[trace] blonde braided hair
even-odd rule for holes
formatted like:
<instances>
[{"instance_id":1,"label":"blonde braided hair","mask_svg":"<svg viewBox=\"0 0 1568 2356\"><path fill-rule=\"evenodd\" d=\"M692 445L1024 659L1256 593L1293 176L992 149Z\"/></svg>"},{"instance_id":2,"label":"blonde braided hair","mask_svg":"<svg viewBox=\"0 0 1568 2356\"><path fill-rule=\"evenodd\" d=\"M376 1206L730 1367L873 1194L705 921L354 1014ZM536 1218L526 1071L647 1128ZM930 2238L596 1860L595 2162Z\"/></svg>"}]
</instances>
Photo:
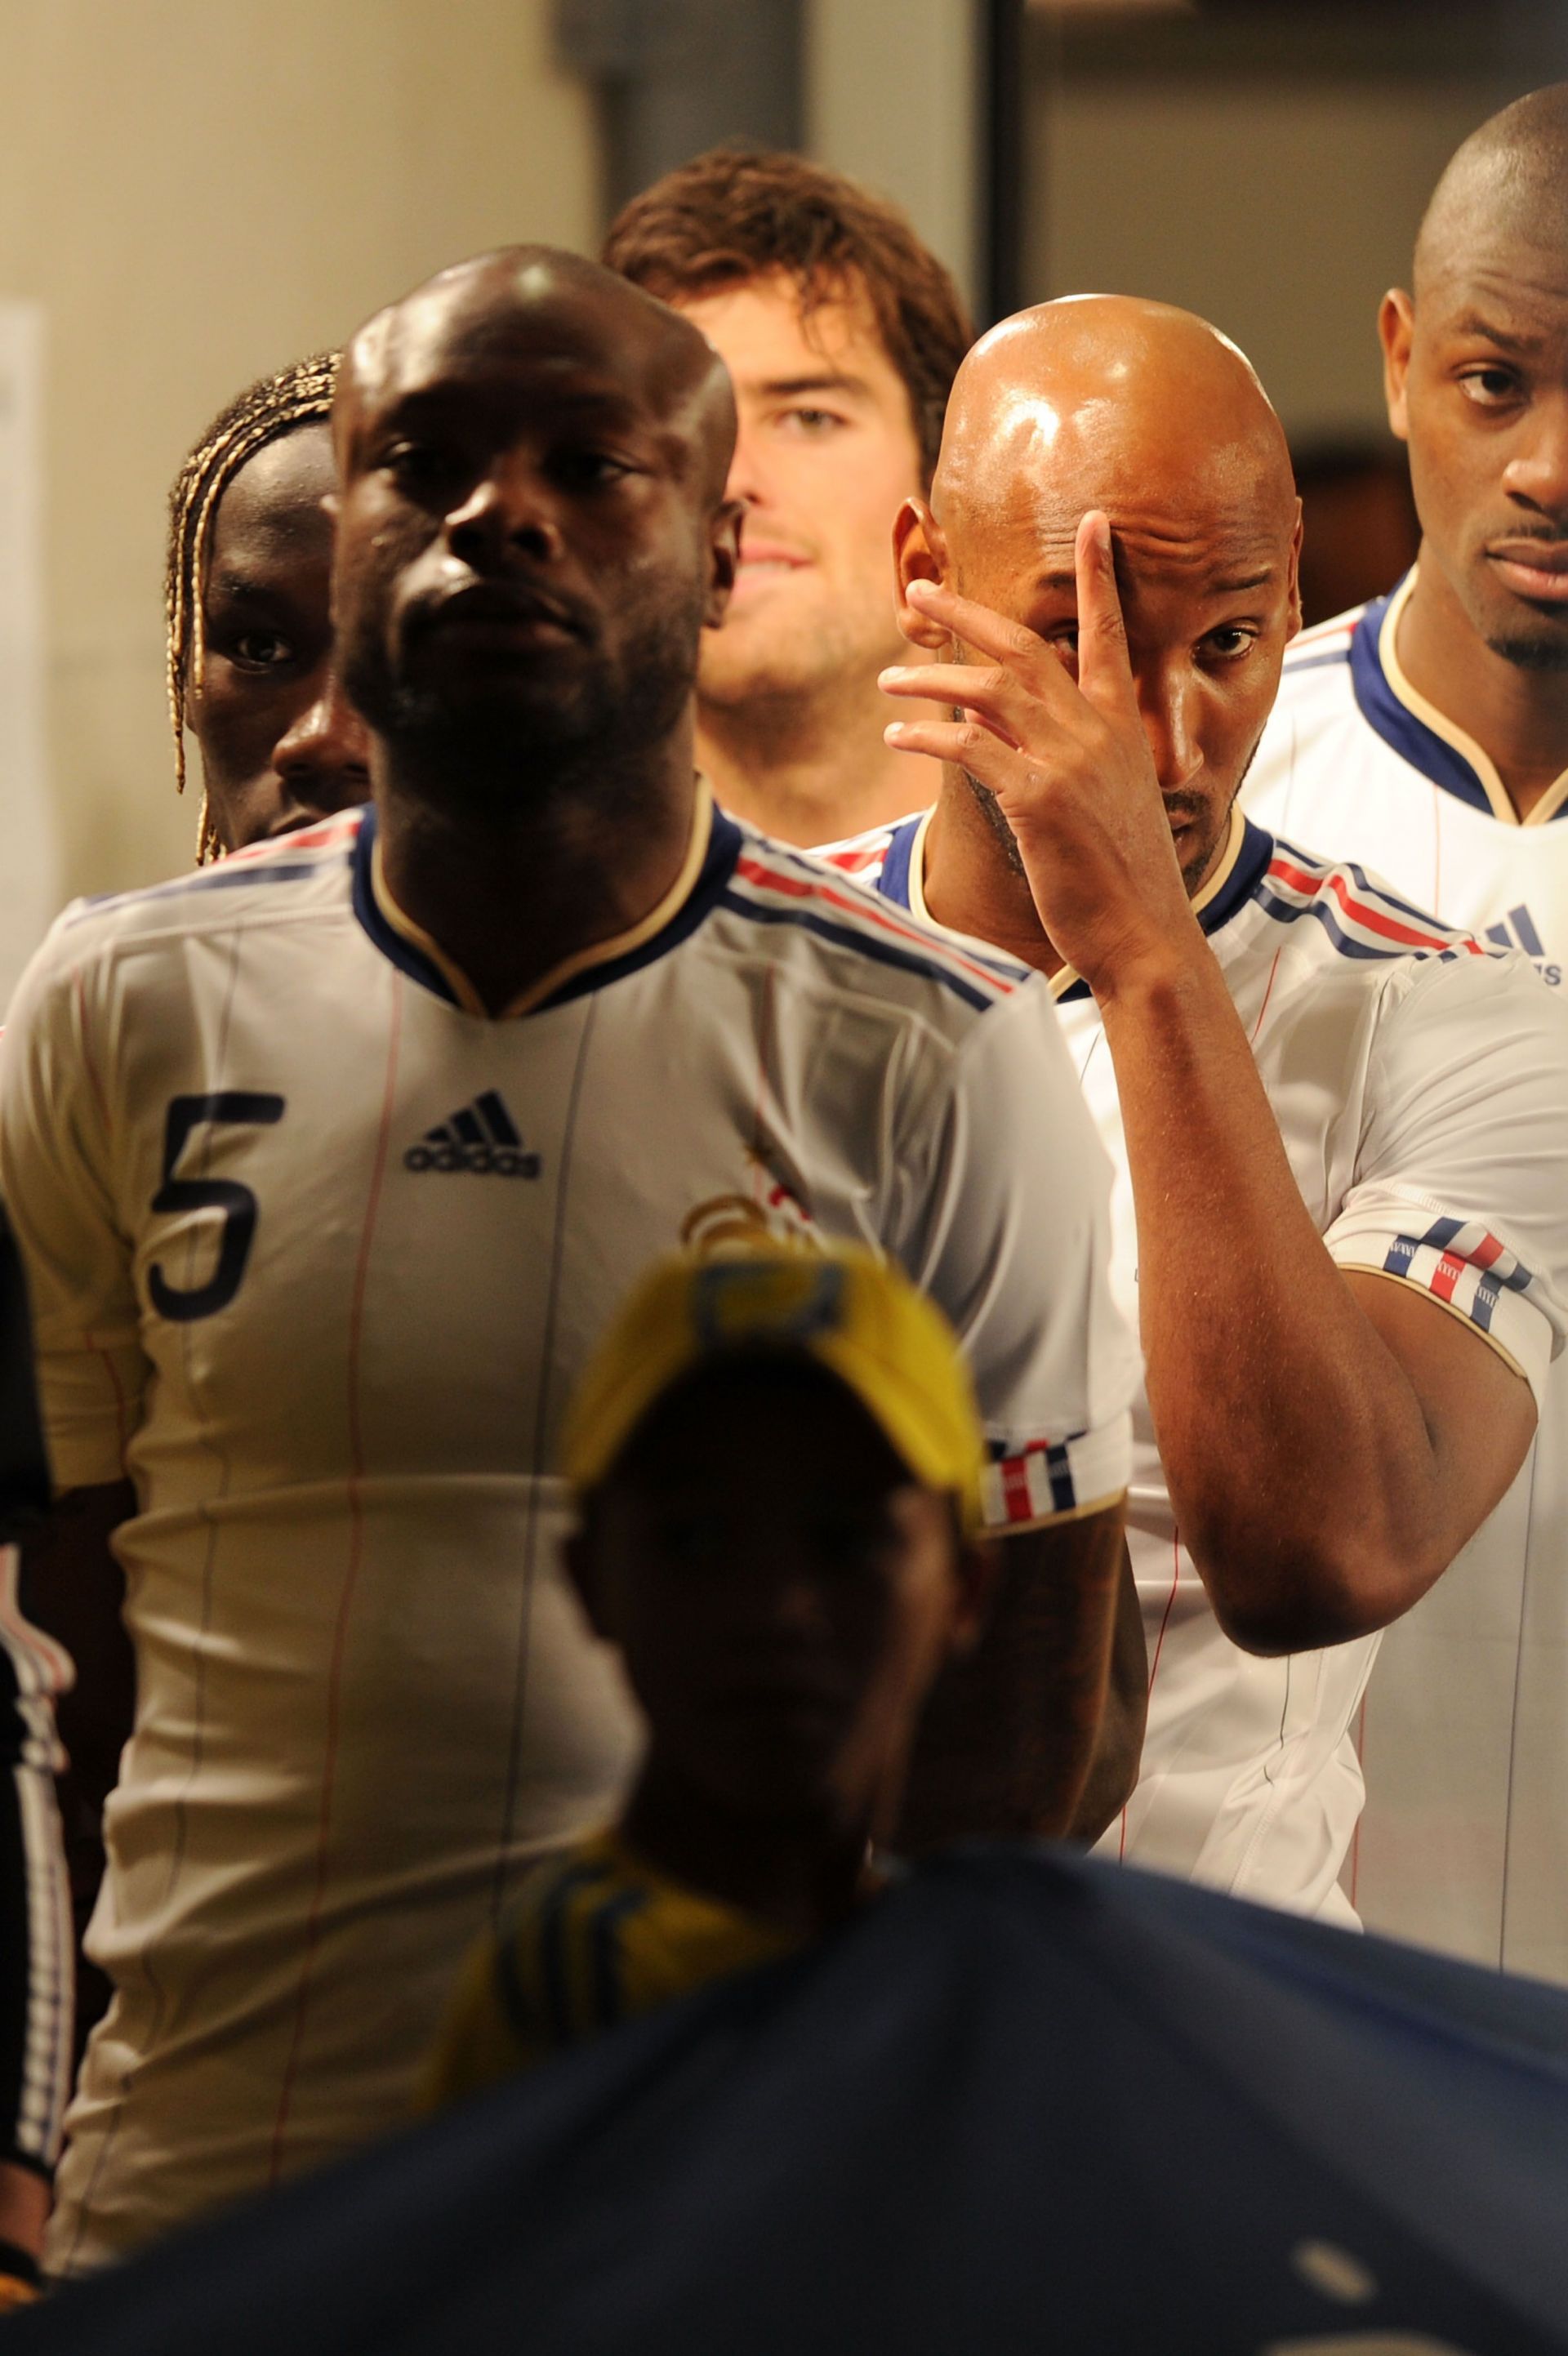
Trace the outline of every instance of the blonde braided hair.
<instances>
[{"instance_id":1,"label":"blonde braided hair","mask_svg":"<svg viewBox=\"0 0 1568 2356\"><path fill-rule=\"evenodd\" d=\"M177 790L183 794L186 781L185 739L188 692L200 682L205 648L202 610L206 562L212 525L220 496L242 466L263 446L305 423L327 418L330 414L339 356L336 351L315 354L251 385L218 414L186 458L171 489L165 591L167 630L167 691L175 745ZM222 855L204 787L198 826L197 862L200 866Z\"/></svg>"}]
</instances>

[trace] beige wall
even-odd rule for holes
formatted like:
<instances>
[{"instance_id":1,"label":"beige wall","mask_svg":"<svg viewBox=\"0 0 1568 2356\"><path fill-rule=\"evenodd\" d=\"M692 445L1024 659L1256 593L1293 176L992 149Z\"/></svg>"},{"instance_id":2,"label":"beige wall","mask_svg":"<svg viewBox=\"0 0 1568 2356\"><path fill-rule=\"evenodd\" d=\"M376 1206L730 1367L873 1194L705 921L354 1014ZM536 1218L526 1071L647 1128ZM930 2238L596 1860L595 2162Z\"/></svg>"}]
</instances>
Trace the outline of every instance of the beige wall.
<instances>
[{"instance_id":1,"label":"beige wall","mask_svg":"<svg viewBox=\"0 0 1568 2356\"><path fill-rule=\"evenodd\" d=\"M1073 78L1037 84L1031 100L1032 166L1026 262L1030 300L1077 290L1134 293L1185 305L1211 318L1249 352L1294 435L1382 427L1380 367L1373 323L1383 289L1406 280L1413 236L1428 195L1451 151L1500 99L1469 82L1304 77L1288 82L1254 72L1230 80Z\"/></svg>"},{"instance_id":2,"label":"beige wall","mask_svg":"<svg viewBox=\"0 0 1568 2356\"><path fill-rule=\"evenodd\" d=\"M514 237L591 246L595 230L594 160L586 99L548 59L548 0L0 0L0 294L37 298L46 306L48 423L45 491L48 755L68 892L108 890L155 879L189 860L196 811L175 801L163 695L161 598L165 495L186 448L218 407L254 376L339 338L371 310L450 259Z\"/></svg>"}]
</instances>

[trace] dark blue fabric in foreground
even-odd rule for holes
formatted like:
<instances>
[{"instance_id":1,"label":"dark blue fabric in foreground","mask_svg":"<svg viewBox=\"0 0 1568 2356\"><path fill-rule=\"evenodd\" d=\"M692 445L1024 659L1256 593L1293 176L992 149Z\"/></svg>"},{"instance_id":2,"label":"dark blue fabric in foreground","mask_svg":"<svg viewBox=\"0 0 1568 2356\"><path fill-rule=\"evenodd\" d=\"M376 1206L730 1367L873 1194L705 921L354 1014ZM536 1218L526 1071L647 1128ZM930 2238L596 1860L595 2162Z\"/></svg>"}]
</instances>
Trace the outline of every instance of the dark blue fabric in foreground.
<instances>
[{"instance_id":1,"label":"dark blue fabric in foreground","mask_svg":"<svg viewBox=\"0 0 1568 2356\"><path fill-rule=\"evenodd\" d=\"M637 2022L509 2087L58 2298L7 2325L6 2356L430 2356L467 2348L553 2356L1442 2356L1568 2351L1568 1997L1059 1851L958 1853L900 1883L827 1946Z\"/></svg>"}]
</instances>

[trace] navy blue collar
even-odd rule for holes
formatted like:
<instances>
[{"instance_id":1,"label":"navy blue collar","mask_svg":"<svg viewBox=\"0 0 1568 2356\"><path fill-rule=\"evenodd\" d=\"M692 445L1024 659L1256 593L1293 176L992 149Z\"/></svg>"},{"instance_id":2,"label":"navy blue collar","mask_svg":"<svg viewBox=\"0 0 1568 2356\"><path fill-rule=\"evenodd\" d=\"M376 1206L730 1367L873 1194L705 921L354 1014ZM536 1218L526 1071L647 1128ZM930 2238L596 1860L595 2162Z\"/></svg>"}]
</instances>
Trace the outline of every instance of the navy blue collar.
<instances>
[{"instance_id":1,"label":"navy blue collar","mask_svg":"<svg viewBox=\"0 0 1568 2356\"><path fill-rule=\"evenodd\" d=\"M1396 591L1369 605L1355 627L1350 641L1350 666L1354 693L1363 717L1377 734L1427 779L1490 816L1493 803L1480 776L1462 753L1413 713L1396 694L1385 673L1381 658L1382 628Z\"/></svg>"},{"instance_id":2,"label":"navy blue collar","mask_svg":"<svg viewBox=\"0 0 1568 2356\"><path fill-rule=\"evenodd\" d=\"M1204 936L1212 936L1240 912L1252 897L1266 873L1274 850L1273 838L1244 818L1241 841L1235 860L1220 889L1197 912ZM911 909L910 862L924 818L918 816L900 823L892 832L876 883L876 891L904 909ZM1058 1003L1079 1002L1091 996L1087 982L1077 977L1056 995Z\"/></svg>"},{"instance_id":3,"label":"navy blue collar","mask_svg":"<svg viewBox=\"0 0 1568 2356\"><path fill-rule=\"evenodd\" d=\"M733 874L743 840L740 827L714 804L704 861L689 893L670 919L655 933L621 954L594 963L572 975L548 996L527 1008L528 1015L542 1012L599 990L655 961L690 937L706 917ZM377 897L371 875L379 815L372 805L366 809L352 852L352 903L355 916L377 949L403 972L450 1005L462 1005L446 971L420 946L389 921Z\"/></svg>"}]
</instances>

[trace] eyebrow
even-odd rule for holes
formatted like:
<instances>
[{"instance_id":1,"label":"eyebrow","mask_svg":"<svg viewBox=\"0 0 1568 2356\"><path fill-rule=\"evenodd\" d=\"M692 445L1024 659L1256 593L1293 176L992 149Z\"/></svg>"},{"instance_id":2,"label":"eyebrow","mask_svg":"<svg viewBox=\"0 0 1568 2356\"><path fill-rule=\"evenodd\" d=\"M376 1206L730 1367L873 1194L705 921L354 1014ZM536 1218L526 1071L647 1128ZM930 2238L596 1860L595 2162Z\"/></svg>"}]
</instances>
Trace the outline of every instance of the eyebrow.
<instances>
[{"instance_id":1,"label":"eyebrow","mask_svg":"<svg viewBox=\"0 0 1568 2356\"><path fill-rule=\"evenodd\" d=\"M795 377L768 379L749 389L775 398L787 398L815 392L836 391L864 398L870 397L870 388L863 378L846 372L825 372Z\"/></svg>"},{"instance_id":2,"label":"eyebrow","mask_svg":"<svg viewBox=\"0 0 1568 2356\"><path fill-rule=\"evenodd\" d=\"M1477 336L1495 343L1503 348L1523 355L1539 350L1541 342L1538 337L1510 332L1500 327L1477 312L1467 312L1455 322L1451 333Z\"/></svg>"},{"instance_id":3,"label":"eyebrow","mask_svg":"<svg viewBox=\"0 0 1568 2356\"><path fill-rule=\"evenodd\" d=\"M1271 586L1277 577L1278 566L1269 564L1242 575L1201 584L1204 594L1213 597L1230 597ZM1068 565L1044 571L1036 576L1036 587L1048 591L1076 591L1077 580L1075 568Z\"/></svg>"}]
</instances>

